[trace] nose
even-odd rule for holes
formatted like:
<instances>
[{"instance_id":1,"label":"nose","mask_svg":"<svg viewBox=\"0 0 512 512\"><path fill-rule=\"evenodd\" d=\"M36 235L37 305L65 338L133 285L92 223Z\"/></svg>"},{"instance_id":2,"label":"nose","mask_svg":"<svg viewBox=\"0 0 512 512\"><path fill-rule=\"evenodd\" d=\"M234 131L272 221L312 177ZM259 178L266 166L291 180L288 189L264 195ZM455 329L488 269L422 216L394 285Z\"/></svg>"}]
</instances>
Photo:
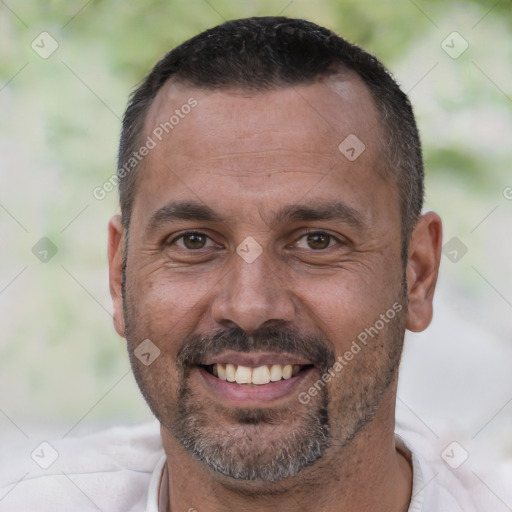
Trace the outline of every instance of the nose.
<instances>
[{"instance_id":1,"label":"nose","mask_svg":"<svg viewBox=\"0 0 512 512\"><path fill-rule=\"evenodd\" d=\"M295 313L292 291L275 269L271 268L270 263L264 253L255 260L249 263L236 254L233 255L232 268L224 278L214 298L211 311L213 319L216 323L226 328L238 327L249 332L264 327L268 327L293 321Z\"/></svg>"}]
</instances>

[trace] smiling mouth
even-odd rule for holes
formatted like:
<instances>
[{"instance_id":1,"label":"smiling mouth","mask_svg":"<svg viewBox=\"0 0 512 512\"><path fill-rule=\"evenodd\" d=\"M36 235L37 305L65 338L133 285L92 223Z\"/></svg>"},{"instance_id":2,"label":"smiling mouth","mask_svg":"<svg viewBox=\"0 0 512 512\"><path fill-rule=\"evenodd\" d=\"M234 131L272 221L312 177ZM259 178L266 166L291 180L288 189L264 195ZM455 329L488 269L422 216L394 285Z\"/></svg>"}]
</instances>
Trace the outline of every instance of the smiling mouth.
<instances>
[{"instance_id":1,"label":"smiling mouth","mask_svg":"<svg viewBox=\"0 0 512 512\"><path fill-rule=\"evenodd\" d=\"M303 365L293 364L282 365L280 364L264 365L256 367L251 367L227 363L226 364L216 363L217 364L201 365L208 373L221 380L245 386L263 386L272 382L277 382L283 380L288 380L306 370L314 366L310 364Z\"/></svg>"}]
</instances>

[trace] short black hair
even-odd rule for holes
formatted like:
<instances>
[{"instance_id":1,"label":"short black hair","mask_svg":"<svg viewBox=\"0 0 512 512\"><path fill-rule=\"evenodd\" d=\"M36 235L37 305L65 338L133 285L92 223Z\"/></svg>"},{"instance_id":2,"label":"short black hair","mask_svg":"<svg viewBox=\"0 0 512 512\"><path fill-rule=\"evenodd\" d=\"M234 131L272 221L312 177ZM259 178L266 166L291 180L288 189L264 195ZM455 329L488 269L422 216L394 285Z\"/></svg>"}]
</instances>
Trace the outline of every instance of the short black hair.
<instances>
[{"instance_id":1,"label":"short black hair","mask_svg":"<svg viewBox=\"0 0 512 512\"><path fill-rule=\"evenodd\" d=\"M424 194L424 172L420 139L410 101L384 66L376 58L357 46L348 42L333 32L306 20L281 17L253 17L245 19L232 20L198 34L167 53L152 69L132 95L124 115L118 158L118 175L120 202L123 226L127 232L129 227L140 164L131 169L125 165L141 145L146 115L153 100L164 83L171 78L194 87L205 89L220 89L237 88L256 92L309 83L328 75L338 69L347 69L356 73L367 86L380 116L384 169L388 175L395 177L400 198L402 257L406 262L410 235L421 213Z\"/></svg>"}]
</instances>

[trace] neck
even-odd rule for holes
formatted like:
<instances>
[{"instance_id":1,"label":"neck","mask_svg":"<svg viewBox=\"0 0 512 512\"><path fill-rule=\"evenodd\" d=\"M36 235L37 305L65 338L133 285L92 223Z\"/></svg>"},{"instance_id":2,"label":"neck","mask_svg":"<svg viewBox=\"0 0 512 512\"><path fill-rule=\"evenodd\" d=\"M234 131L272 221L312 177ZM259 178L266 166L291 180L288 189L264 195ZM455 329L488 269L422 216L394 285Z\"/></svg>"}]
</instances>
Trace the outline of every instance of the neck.
<instances>
[{"instance_id":1,"label":"neck","mask_svg":"<svg viewBox=\"0 0 512 512\"><path fill-rule=\"evenodd\" d=\"M219 475L186 452L172 435L162 427L162 438L168 461L169 496L170 512L181 510L196 510L200 512L219 512L250 509L255 512L305 510L309 512L325 512L378 510L382 512L406 512L411 498L412 472L410 462L396 449L394 435L395 389L388 389L373 420L360 430L351 443L341 448L332 445L320 460L303 470L296 476L277 483L259 482L242 482Z\"/></svg>"}]
</instances>

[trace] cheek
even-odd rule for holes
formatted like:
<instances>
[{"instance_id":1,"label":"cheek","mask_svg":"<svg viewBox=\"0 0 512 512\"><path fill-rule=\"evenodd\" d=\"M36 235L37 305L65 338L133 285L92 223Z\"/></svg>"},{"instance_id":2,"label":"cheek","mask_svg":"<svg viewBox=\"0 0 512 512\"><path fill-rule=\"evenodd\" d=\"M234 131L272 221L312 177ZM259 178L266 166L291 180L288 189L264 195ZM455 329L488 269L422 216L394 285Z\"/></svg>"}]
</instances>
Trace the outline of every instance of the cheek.
<instances>
[{"instance_id":1,"label":"cheek","mask_svg":"<svg viewBox=\"0 0 512 512\"><path fill-rule=\"evenodd\" d=\"M130 325L137 338L160 340L162 350L170 350L178 342L197 328L200 317L204 314L209 294L213 286L212 281L196 274L185 276L168 269L162 268L150 273L142 271L127 273L127 302L129 307Z\"/></svg>"},{"instance_id":2,"label":"cheek","mask_svg":"<svg viewBox=\"0 0 512 512\"><path fill-rule=\"evenodd\" d=\"M169 424L176 412L178 399L183 381L183 377L172 358L169 354L163 352L149 364L145 364L134 356L132 359L132 369L137 383L146 401L155 415L162 424Z\"/></svg>"},{"instance_id":3,"label":"cheek","mask_svg":"<svg viewBox=\"0 0 512 512\"><path fill-rule=\"evenodd\" d=\"M361 274L348 271L340 272L339 276L333 276L320 279L314 277L306 282L302 277L302 285L293 287L303 310L303 315L310 319L312 323L323 331L324 335L334 342L336 351L344 351L347 344L366 328L371 326L399 299L400 287L396 279L391 283L382 283L381 278L376 278L374 273L369 279Z\"/></svg>"}]
</instances>

